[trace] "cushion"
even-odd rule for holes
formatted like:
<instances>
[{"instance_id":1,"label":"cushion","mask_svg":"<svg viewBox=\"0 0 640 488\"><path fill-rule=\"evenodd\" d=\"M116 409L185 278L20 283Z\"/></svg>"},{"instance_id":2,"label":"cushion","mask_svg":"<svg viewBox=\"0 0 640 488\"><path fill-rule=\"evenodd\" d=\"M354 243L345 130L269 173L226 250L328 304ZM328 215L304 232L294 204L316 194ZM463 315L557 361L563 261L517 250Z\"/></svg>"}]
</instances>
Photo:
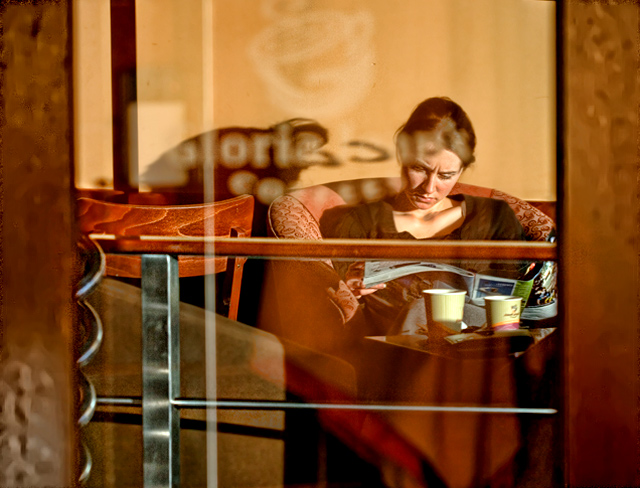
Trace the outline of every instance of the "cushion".
<instances>
[{"instance_id":1,"label":"cushion","mask_svg":"<svg viewBox=\"0 0 640 488\"><path fill-rule=\"evenodd\" d=\"M527 202L519 199L501 191L492 189L491 198L503 200L507 202L516 215L530 240L535 241L547 241L550 235L555 226L552 219L540 210L531 205Z\"/></svg>"}]
</instances>

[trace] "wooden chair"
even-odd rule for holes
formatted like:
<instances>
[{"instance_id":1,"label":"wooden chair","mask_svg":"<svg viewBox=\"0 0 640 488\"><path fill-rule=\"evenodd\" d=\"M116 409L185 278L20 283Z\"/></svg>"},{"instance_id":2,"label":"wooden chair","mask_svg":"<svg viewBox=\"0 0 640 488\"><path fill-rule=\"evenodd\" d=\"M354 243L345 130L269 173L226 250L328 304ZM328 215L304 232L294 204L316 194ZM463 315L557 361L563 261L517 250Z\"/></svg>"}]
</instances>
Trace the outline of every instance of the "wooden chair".
<instances>
[{"instance_id":1,"label":"wooden chair","mask_svg":"<svg viewBox=\"0 0 640 488\"><path fill-rule=\"evenodd\" d=\"M87 234L105 234L117 237L166 236L179 236L200 237L205 236L228 237L232 236L247 237L251 235L254 204L254 199L250 194L215 203L191 205L148 205L112 203L86 198L78 198L77 215L80 232ZM226 272L229 268L229 259L225 257L205 258L198 256L178 256L179 277L200 276L211 272L215 273ZM135 255L107 254L107 276L141 278L141 257ZM243 271L246 258L236 258L230 280L230 296L228 300L229 307L227 316L233 320L237 319Z\"/></svg>"},{"instance_id":2,"label":"wooden chair","mask_svg":"<svg viewBox=\"0 0 640 488\"><path fill-rule=\"evenodd\" d=\"M127 423L116 414L135 415L142 406L142 459L131 464L135 483L146 486L178 486L180 482L180 438L188 452L198 445L198 456L182 455L188 473L186 478L194 478L193 470L201 473L204 448L202 435L195 437L193 424L206 425L204 413L205 378L209 372L205 367L206 320L212 318L204 309L177 302L175 288L166 285L178 267L180 276L195 276L208 271L207 266L219 273L230 267L226 259L197 256L177 256L167 260L149 245L147 255L106 254L106 275L142 279L142 289L108 279L97 292L96 307L106 317L105 354L90 372L97 381L98 403L104 407L100 413L115 414L109 421L109 430ZM237 479L251 479L259 473L279 486L292 474L284 470L284 450L295 452L298 457L312 456L317 446L292 437L302 435L290 426L285 434L284 410L264 411L264 407L252 408L252 402L259 401L286 403L291 395L311 402L354 397L356 379L352 366L338 359L307 350L252 327L215 316L217 400L231 399L230 403L246 403L242 408L222 407L217 413L218 426L227 437L225 456L233 456L234 462L220 469L223 486L239 486ZM82 198L78 200L78 225L82 233L121 236L249 236L252 217L253 197L239 197L234 199L205 205L171 206L120 204ZM236 317L243 260L235 260L229 317ZM120 460L135 457L137 451L123 446L121 436L105 436L112 445L123 447L115 454ZM247 456L230 437L236 437L251 435L252 455ZM145 305L146 294L155 288L161 289L163 296L155 296ZM180 430L180 420L189 422L193 428ZM286 424L299 417L288 414ZM143 474L138 471L139 461L144 465ZM164 268L167 273L156 274L157 268ZM171 341L179 336L181 345ZM100 439L94 430L94 443Z\"/></svg>"},{"instance_id":3,"label":"wooden chair","mask_svg":"<svg viewBox=\"0 0 640 488\"><path fill-rule=\"evenodd\" d=\"M143 461L145 486L173 486L180 483L180 406L176 403L180 397L180 330L179 278L224 272L230 267L228 258L197 256L179 256L179 248L170 254L160 250L149 240L147 246L142 246L142 253L137 255L121 254L106 254L106 275L141 279L140 295L141 311L141 348L142 398L138 405L142 406ZM207 204L187 205L146 205L113 203L84 198L79 199L77 205L77 219L79 231L84 234L120 237L138 237L142 243L145 236L161 237L250 236L253 217L254 198L247 195L224 201ZM235 320L238 312L242 273L246 258L236 258L231 273L226 273L231 279L228 317ZM115 392L116 397L98 397L98 402L107 405L118 405L123 400L136 406L136 397L121 397L122 392Z\"/></svg>"}]
</instances>

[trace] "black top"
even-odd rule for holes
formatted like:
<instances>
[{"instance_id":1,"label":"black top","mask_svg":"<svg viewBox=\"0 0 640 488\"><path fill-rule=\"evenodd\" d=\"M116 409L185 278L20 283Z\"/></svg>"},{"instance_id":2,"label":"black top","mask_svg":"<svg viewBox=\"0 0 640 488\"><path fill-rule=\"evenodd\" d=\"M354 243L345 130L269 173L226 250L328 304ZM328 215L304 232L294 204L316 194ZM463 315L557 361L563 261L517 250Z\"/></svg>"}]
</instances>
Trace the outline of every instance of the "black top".
<instances>
[{"instance_id":1,"label":"black top","mask_svg":"<svg viewBox=\"0 0 640 488\"><path fill-rule=\"evenodd\" d=\"M323 237L327 238L394 239L417 239L408 231L398 232L394 222L392 205L388 200L351 206L340 206L325 211L320 221L320 226ZM462 225L446 236L421 240L527 240L526 235L515 214L505 201L488 198L460 194L448 196L453 200L464 201L466 212ZM387 288L361 298L366 311L374 311L392 321L402 306L421 296L421 290L430 286L426 281L444 278L434 273L427 273L403 278L387 283ZM519 278L528 263L514 262L499 262L457 261L450 264L479 273L514 278ZM343 279L350 263L343 261L335 261L333 265ZM386 326L380 326L378 331L384 333Z\"/></svg>"}]
</instances>

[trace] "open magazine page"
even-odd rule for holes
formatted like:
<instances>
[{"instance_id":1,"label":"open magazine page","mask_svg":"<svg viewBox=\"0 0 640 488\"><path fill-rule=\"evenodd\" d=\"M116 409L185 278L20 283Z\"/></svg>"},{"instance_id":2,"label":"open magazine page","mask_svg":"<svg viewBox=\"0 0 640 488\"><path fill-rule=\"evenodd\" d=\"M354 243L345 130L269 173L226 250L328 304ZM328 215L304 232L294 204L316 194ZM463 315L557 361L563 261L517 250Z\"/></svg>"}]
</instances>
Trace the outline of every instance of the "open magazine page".
<instances>
[{"instance_id":1,"label":"open magazine page","mask_svg":"<svg viewBox=\"0 0 640 488\"><path fill-rule=\"evenodd\" d=\"M465 270L454 266L439 263L427 262L389 261L369 261L365 263L364 280L363 282L365 287L369 287L378 284L384 283L401 277L424 272L432 271L451 272L459 275L463 277L474 278L474 273Z\"/></svg>"},{"instance_id":2,"label":"open magazine page","mask_svg":"<svg viewBox=\"0 0 640 488\"><path fill-rule=\"evenodd\" d=\"M444 272L453 273L463 278L467 286L467 291L470 302L479 306L484 306L484 297L494 295L511 295L523 297L523 303L527 303L533 284L533 276L525 281L478 274L451 265L430 262L384 261L365 262L364 281L364 286L368 287L393 280L401 277L424 272ZM444 287L450 286L443 283Z\"/></svg>"},{"instance_id":3,"label":"open magazine page","mask_svg":"<svg viewBox=\"0 0 640 488\"><path fill-rule=\"evenodd\" d=\"M523 304L527 302L532 288L533 280L523 281L484 275L476 275L475 280L475 284L471 298L472 303L480 306L484 305L484 297L494 295L501 295L518 296L523 298Z\"/></svg>"}]
</instances>

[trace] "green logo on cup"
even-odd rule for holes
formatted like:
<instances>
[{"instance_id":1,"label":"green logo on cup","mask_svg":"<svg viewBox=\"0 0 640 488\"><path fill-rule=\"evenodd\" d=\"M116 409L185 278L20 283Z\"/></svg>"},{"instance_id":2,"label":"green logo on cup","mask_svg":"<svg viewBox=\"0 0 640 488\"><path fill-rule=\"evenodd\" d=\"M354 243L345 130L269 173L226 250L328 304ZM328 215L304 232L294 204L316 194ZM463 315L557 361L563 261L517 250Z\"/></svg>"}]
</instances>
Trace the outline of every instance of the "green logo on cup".
<instances>
[{"instance_id":1,"label":"green logo on cup","mask_svg":"<svg viewBox=\"0 0 640 488\"><path fill-rule=\"evenodd\" d=\"M494 330L506 330L519 328L522 301L522 297L497 295L485 297L485 305L487 321L488 326Z\"/></svg>"}]
</instances>

